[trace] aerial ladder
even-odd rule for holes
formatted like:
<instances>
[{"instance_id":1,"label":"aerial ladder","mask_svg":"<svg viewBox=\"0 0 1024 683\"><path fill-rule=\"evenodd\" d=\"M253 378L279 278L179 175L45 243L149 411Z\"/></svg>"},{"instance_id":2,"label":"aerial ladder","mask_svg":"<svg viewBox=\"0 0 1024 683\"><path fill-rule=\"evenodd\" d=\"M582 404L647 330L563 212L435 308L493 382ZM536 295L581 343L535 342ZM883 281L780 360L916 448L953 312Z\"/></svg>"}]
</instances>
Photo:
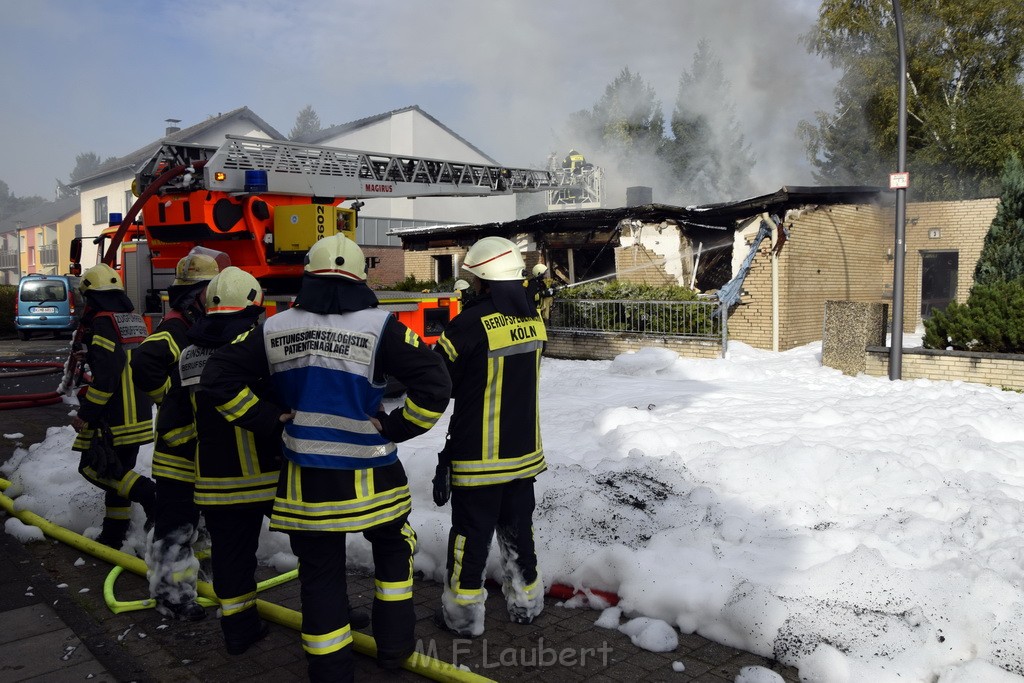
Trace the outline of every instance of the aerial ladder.
<instances>
[{"instance_id":1,"label":"aerial ladder","mask_svg":"<svg viewBox=\"0 0 1024 683\"><path fill-rule=\"evenodd\" d=\"M159 293L170 283L176 263L197 246L226 253L232 264L254 275L267 290L270 314L276 302L287 302L296 291L302 276L304 255L316 241L341 231L355 241L357 210L339 206L345 200L461 196L497 196L520 192L550 191L560 183L547 171L328 147L287 141L228 135L220 146L167 142L139 169L132 187L137 199L115 228L112 223L101 261L119 268L129 295L147 313L162 314ZM391 301L398 310L416 308L422 313L422 304ZM427 339L434 337L419 325L409 325ZM458 309L453 295L450 305Z\"/></svg>"}]
</instances>

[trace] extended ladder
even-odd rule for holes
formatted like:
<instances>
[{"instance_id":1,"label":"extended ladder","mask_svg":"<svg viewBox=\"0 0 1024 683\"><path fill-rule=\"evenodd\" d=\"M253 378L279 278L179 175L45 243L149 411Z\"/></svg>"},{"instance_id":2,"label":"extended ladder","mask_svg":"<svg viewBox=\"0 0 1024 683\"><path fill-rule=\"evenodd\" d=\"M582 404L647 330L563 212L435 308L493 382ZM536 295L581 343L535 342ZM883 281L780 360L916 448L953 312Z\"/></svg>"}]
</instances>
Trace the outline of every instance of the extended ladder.
<instances>
[{"instance_id":1,"label":"extended ladder","mask_svg":"<svg viewBox=\"0 0 1024 683\"><path fill-rule=\"evenodd\" d=\"M229 192L246 192L254 176L245 172L265 172L265 193L355 199L377 197L480 196L551 190L560 185L548 171L515 168L343 149L285 141L229 135L220 147L183 144L166 144L140 172L139 185L142 189L161 169L170 165L206 161L201 173L186 174L174 189L205 189Z\"/></svg>"}]
</instances>

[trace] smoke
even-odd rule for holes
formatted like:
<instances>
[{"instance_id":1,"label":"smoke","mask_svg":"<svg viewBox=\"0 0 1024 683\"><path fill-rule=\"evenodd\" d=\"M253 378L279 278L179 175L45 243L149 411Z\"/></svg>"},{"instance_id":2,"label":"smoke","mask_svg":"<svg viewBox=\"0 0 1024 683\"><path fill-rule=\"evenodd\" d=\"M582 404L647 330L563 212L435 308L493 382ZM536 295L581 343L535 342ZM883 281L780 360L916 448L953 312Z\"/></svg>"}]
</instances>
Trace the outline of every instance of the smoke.
<instances>
[{"instance_id":1,"label":"smoke","mask_svg":"<svg viewBox=\"0 0 1024 683\"><path fill-rule=\"evenodd\" d=\"M5 93L7 126L0 132L0 176L18 194L52 195L53 177L66 178L79 152L91 149L104 158L126 154L161 137L166 117L180 118L184 127L245 105L285 135L300 109L310 102L326 127L415 104L502 164L543 168L549 152L564 154L574 141L565 127L571 112L591 108L625 65L642 76L664 104L667 123L681 73L690 67L699 40L707 38L721 62L736 106L736 119L756 158L754 186L759 193L812 179L796 126L801 119L812 120L816 109L830 110L835 74L825 61L807 53L797 40L815 20L818 0L578 0L502 3L456 0L410 3L259 0L183 0L164 7L129 3L71 3L41 0L20 4L0 29L0 56L20 66L0 78ZM145 45L151 60L128 59L121 49L126 41ZM623 183L659 186L658 178L623 179ZM72 92L73 106L52 97L53 92ZM43 56L31 46L49 45ZM668 201L657 188L655 201Z\"/></svg>"}]
</instances>

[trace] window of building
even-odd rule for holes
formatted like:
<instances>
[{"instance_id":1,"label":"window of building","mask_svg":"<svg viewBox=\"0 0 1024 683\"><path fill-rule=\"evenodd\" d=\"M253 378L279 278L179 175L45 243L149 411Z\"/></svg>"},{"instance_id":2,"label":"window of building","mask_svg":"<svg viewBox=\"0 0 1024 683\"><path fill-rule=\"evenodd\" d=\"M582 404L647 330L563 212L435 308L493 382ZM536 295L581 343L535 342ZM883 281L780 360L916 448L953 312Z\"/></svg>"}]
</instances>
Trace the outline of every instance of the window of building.
<instances>
[{"instance_id":1,"label":"window of building","mask_svg":"<svg viewBox=\"0 0 1024 683\"><path fill-rule=\"evenodd\" d=\"M127 214L130 209L134 203L135 197L130 189L125 192L124 214Z\"/></svg>"},{"instance_id":2,"label":"window of building","mask_svg":"<svg viewBox=\"0 0 1024 683\"><path fill-rule=\"evenodd\" d=\"M107 198L106 196L94 199L94 224L106 224L108 221L108 209Z\"/></svg>"},{"instance_id":3,"label":"window of building","mask_svg":"<svg viewBox=\"0 0 1024 683\"><path fill-rule=\"evenodd\" d=\"M30 266L35 266L35 246L29 246L27 252L27 264Z\"/></svg>"},{"instance_id":4,"label":"window of building","mask_svg":"<svg viewBox=\"0 0 1024 683\"><path fill-rule=\"evenodd\" d=\"M921 318L929 318L934 310L944 310L950 303L956 299L958 272L958 252L952 251L941 251L937 252L922 252Z\"/></svg>"},{"instance_id":5,"label":"window of building","mask_svg":"<svg viewBox=\"0 0 1024 683\"><path fill-rule=\"evenodd\" d=\"M432 257L434 261L434 278L435 282L439 283L454 279L454 255L446 254L444 255L437 255Z\"/></svg>"}]
</instances>

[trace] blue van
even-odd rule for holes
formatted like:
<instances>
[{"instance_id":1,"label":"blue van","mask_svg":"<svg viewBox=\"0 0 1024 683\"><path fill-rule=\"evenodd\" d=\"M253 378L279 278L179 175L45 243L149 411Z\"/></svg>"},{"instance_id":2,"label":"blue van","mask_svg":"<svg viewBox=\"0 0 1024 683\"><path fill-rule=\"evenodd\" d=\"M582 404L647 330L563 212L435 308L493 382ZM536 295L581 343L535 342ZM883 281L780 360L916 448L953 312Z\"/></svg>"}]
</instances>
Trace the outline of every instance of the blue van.
<instances>
[{"instance_id":1,"label":"blue van","mask_svg":"<svg viewBox=\"0 0 1024 683\"><path fill-rule=\"evenodd\" d=\"M64 332L70 332L76 329L85 307L84 298L79 291L80 277L65 275L52 275L30 274L22 277L18 285L17 304L15 324L19 337L23 340L28 340L34 332L51 332L56 339Z\"/></svg>"}]
</instances>

